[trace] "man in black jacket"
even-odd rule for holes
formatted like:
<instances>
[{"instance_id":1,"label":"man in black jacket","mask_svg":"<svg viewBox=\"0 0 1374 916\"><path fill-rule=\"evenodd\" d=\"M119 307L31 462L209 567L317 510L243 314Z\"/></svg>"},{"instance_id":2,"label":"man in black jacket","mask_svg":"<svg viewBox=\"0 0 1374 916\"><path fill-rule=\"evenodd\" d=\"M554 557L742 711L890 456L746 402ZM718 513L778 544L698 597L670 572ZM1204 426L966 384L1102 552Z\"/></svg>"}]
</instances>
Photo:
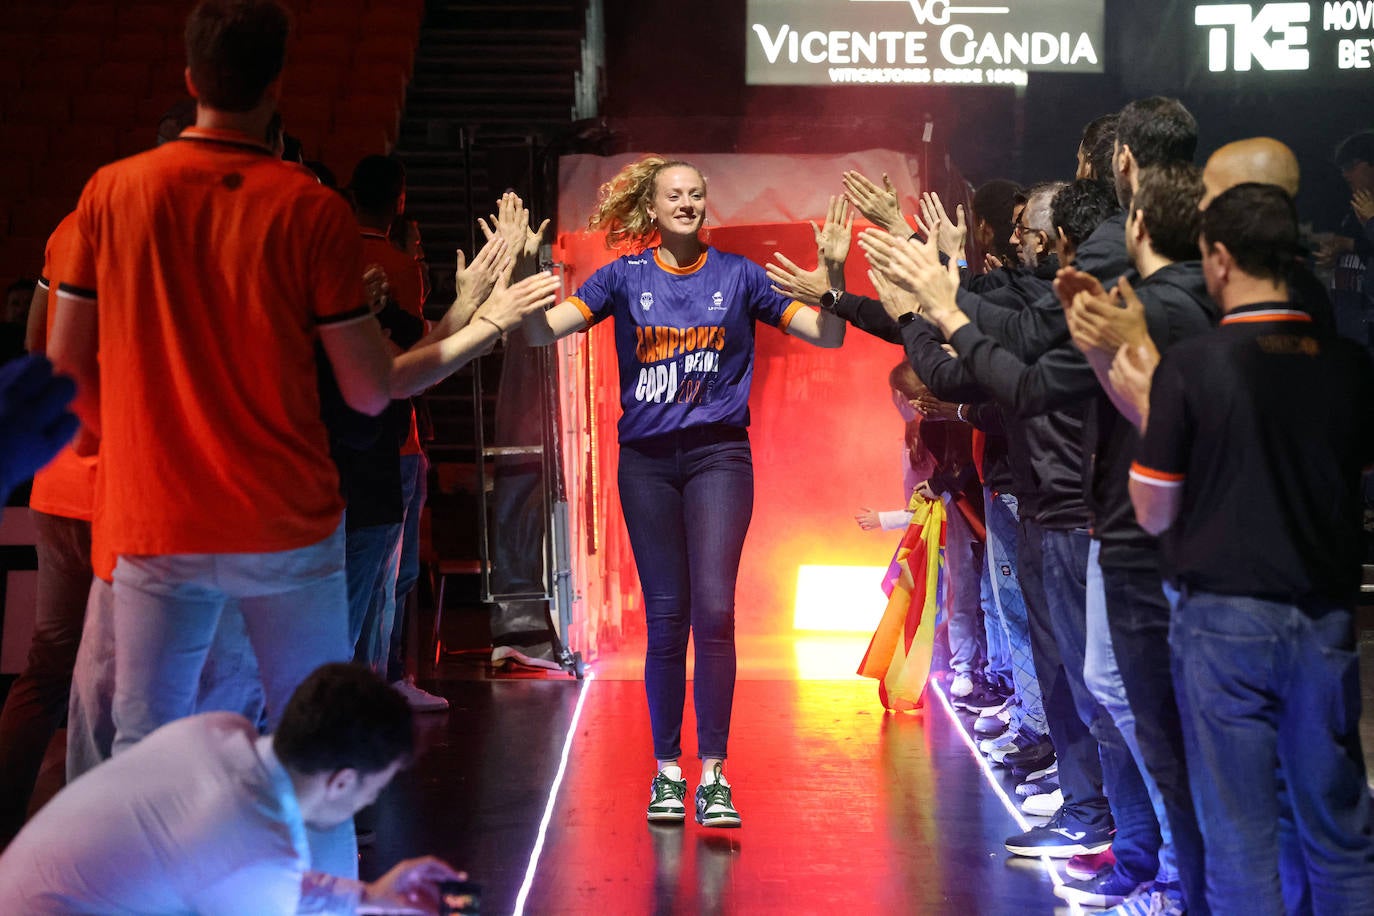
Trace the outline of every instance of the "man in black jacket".
<instances>
[{"instance_id":1,"label":"man in black jacket","mask_svg":"<svg viewBox=\"0 0 1374 916\"><path fill-rule=\"evenodd\" d=\"M1139 556L1118 567L1119 554L1109 555L1105 595L1098 589L1098 544L1088 544L1093 591L1088 604L1087 679L1100 699L1104 696L1149 788L1163 839L1160 883L1172 893L1169 840L1173 838L1191 911L1203 912L1202 843L1189 793L1178 714L1168 673L1167 606L1157 585L1139 583ZM976 379L1023 416L1076 403L1098 392L1087 362L1067 344L1067 312L1061 308L1031 309L1016 316L991 308L967 296L958 297L958 308L943 310L937 322ZM1190 161L1196 148L1197 123L1177 100L1158 97L1132 102L1119 114L1113 166L1118 199L1127 204L1139 185L1143 168ZM1118 864L1118 874L1082 882L1071 882L1057 889L1058 894L1081 903L1118 902L1134 890ZM1077 291L1101 293L1122 271L1114 270L1093 275L1081 264L1078 272L1062 273L1057 285L1060 300L1070 300ZM1101 233L1115 230L1117 243L1125 250L1125 214L1104 223L1088 241L1105 240ZM1091 475L1097 444L1096 436L1083 442L1083 460ZM1172 256L1187 258L1190 250L1184 244ZM1130 713L1133 708L1150 710L1138 720ZM1189 200L1201 199L1200 180L1190 179L1199 189ZM1130 659L1127 669L1118 668L1117 658ZM1069 538L1075 543L1085 541L1087 533ZM1143 576L1157 580L1157 569Z\"/></svg>"},{"instance_id":2,"label":"man in black jacket","mask_svg":"<svg viewBox=\"0 0 1374 916\"><path fill-rule=\"evenodd\" d=\"M1061 749L1061 784L1084 764L1082 737L1073 735L1078 722L1087 724L1097 741L1108 798L1117 828L1113 844L1117 864L1092 878L1066 884L1060 894L1085 905L1115 905L1159 877L1174 879L1171 866L1160 876L1161 833L1135 751L1104 704L1092 694L1084 680L1085 657L1101 655L1109 644L1103 619L1094 630L1088 627L1090 573L1095 573L1083 485L1086 470L1082 419L1088 398L1100 389L1090 367L1067 339L1029 367L992 337L982 334L951 301L929 314L960 356L939 364L929 343L919 344L919 334L908 335L918 370L942 377L960 376L976 381L1021 422L1032 438L1026 460L1043 470L1040 538L1048 602L1046 626L1061 665L1042 676L1042 685L1052 691L1054 680L1066 682L1073 701L1067 710L1046 701L1051 724L1069 733L1070 756ZM1058 192L1051 210L1069 234L1068 242L1096 239L1100 251L1112 248L1100 232L1106 216L1115 210L1115 201L1095 182L1083 180ZM1066 807L1055 821L1008 840L1009 850L1033 855L1060 842L1061 829L1078 833L1094 823L1081 813L1085 806L1066 788ZM1056 504L1073 511L1055 517L1044 512ZM1067 258L1076 255L1075 246L1063 242L1058 246ZM1124 253L1124 232L1119 244Z\"/></svg>"},{"instance_id":3,"label":"man in black jacket","mask_svg":"<svg viewBox=\"0 0 1374 916\"><path fill-rule=\"evenodd\" d=\"M1022 419L1009 416L1008 433L1013 463L1023 474L1019 557L1029 612L1030 636L1049 727L1059 759L1059 777L1065 803L1051 823L1008 839L1007 848L1018 854L1068 856L1099 851L1111 843L1123 873L1141 884L1154 876L1157 865L1158 832L1136 766L1109 715L1093 698L1082 681L1089 518L1083 499L1081 453L1082 407ZM991 394L971 376L966 362L943 351L941 338L925 323L903 314L894 294L882 302L845 294L835 304L835 311L862 329L903 342L913 366L939 397L962 402L987 400ZM1032 189L1018 227L1018 245L1038 274L1052 261L1057 235L1051 203L1064 184L1048 184ZM1126 267L1123 241L1086 225L1087 238L1078 248L1093 264ZM1047 275L1038 290L1028 285L1028 308L1060 311ZM980 299L990 313L1005 312L1012 319L1017 313ZM1111 802L1103 795L1104 776Z\"/></svg>"}]
</instances>

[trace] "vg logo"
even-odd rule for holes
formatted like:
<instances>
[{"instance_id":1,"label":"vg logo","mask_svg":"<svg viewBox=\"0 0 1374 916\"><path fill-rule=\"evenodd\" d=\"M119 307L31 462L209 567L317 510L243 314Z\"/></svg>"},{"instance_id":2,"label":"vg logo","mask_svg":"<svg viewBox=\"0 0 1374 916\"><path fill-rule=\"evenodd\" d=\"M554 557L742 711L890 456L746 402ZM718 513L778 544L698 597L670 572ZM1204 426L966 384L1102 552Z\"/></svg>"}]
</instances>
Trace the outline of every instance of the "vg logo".
<instances>
[{"instance_id":1,"label":"vg logo","mask_svg":"<svg viewBox=\"0 0 1374 916\"><path fill-rule=\"evenodd\" d=\"M1312 11L1309 3L1301 2L1264 3L1256 12L1250 4L1229 4L1196 6L1195 25L1208 27L1208 65L1211 72L1250 71L1254 62L1266 71L1300 71L1309 69L1308 30L1306 25L1311 19Z\"/></svg>"}]
</instances>

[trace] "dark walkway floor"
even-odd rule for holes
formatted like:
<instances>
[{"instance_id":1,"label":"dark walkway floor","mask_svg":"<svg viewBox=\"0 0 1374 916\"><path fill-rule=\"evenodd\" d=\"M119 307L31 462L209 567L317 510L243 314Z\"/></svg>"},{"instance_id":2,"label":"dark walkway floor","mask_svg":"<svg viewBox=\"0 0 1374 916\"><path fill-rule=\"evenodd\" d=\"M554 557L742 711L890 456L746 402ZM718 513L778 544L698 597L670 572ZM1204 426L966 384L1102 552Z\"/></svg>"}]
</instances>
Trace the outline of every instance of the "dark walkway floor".
<instances>
[{"instance_id":1,"label":"dark walkway floor","mask_svg":"<svg viewBox=\"0 0 1374 916\"><path fill-rule=\"evenodd\" d=\"M1001 840L1019 829L941 704L917 715L884 715L871 681L741 679L737 687L729 770L745 826L737 830L649 827L643 818L652 766L643 682L595 677L582 684L567 678L447 681L439 685L455 704L449 713L429 716L425 727L430 746L414 770L402 776L379 804L378 844L363 855L365 874L425 849L466 868L484 887L484 914L512 913L580 691L585 691L584 707L524 912L571 914L670 913L885 913L1036 914L1056 911L1051 880L1039 862L1010 857ZM689 707L684 732L688 754L694 727Z\"/></svg>"}]
</instances>

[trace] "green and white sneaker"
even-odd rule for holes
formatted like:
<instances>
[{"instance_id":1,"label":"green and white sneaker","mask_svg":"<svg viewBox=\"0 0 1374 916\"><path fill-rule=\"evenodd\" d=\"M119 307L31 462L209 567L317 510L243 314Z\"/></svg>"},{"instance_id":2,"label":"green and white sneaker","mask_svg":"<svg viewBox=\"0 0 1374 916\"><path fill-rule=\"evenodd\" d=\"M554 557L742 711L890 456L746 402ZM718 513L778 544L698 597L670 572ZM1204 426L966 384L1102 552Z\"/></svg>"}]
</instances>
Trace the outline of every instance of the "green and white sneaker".
<instances>
[{"instance_id":1,"label":"green and white sneaker","mask_svg":"<svg viewBox=\"0 0 1374 916\"><path fill-rule=\"evenodd\" d=\"M680 823L685 820L685 799L687 785L680 768L675 766L666 768L655 775L651 785L651 797L646 816L650 822L673 822Z\"/></svg>"},{"instance_id":2,"label":"green and white sneaker","mask_svg":"<svg viewBox=\"0 0 1374 916\"><path fill-rule=\"evenodd\" d=\"M700 825L710 827L739 827L742 820L731 799L731 787L722 774L720 764L715 764L712 781L698 786L695 796L695 819Z\"/></svg>"}]
</instances>

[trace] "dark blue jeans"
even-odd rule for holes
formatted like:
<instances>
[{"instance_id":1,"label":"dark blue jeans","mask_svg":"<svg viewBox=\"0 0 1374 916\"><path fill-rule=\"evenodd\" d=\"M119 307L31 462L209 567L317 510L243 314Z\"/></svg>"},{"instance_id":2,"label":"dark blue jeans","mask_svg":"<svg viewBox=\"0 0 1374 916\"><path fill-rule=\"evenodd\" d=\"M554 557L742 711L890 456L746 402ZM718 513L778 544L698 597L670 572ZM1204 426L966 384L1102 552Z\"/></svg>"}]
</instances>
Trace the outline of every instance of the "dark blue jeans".
<instances>
[{"instance_id":1,"label":"dark blue jeans","mask_svg":"<svg viewBox=\"0 0 1374 916\"><path fill-rule=\"evenodd\" d=\"M1314 617L1291 605L1236 596L1185 592L1175 610L1171 632L1175 683L1182 720L1191 790L1205 843L1207 895L1214 913L1279 914L1300 909L1320 914L1367 913L1374 900L1374 820L1358 729L1361 707L1358 658L1353 611L1336 607Z\"/></svg>"},{"instance_id":2,"label":"dark blue jeans","mask_svg":"<svg viewBox=\"0 0 1374 916\"><path fill-rule=\"evenodd\" d=\"M1084 680L1084 662L1086 650L1086 587L1091 540L1087 530L1045 530L1044 535L1044 586L1049 605L1051 622L1079 717L1097 741L1105 791L1116 830L1112 846L1118 872L1136 882L1153 881L1158 869L1158 854L1162 840L1151 802L1138 768L1112 718L1089 691Z\"/></svg>"},{"instance_id":3,"label":"dark blue jeans","mask_svg":"<svg viewBox=\"0 0 1374 916\"><path fill-rule=\"evenodd\" d=\"M406 618L409 599L419 577L419 533L421 516L427 496L428 459L422 454L401 456L402 499L405 512L402 531L402 544L395 590L395 608L385 675L389 683L405 679L404 635L408 625L414 625Z\"/></svg>"},{"instance_id":4,"label":"dark blue jeans","mask_svg":"<svg viewBox=\"0 0 1374 916\"><path fill-rule=\"evenodd\" d=\"M1120 679L1131 712L1140 755L1159 792L1173 844L1173 852L1190 916L1208 916L1204 875L1204 846L1189 786L1182 729L1171 672L1171 655L1168 637L1171 611L1157 571L1105 566L1101 568L1107 619Z\"/></svg>"},{"instance_id":5,"label":"dark blue jeans","mask_svg":"<svg viewBox=\"0 0 1374 916\"><path fill-rule=\"evenodd\" d=\"M1027 611L1028 629L1035 673L1041 692L1046 723L1058 759L1060 784L1067 812L1082 823L1094 826L1111 825L1111 816L1104 792L1102 768L1096 740L1078 713L1077 702L1059 645L1044 582L1044 530L1031 520L1022 516L1017 546L1018 574Z\"/></svg>"},{"instance_id":6,"label":"dark blue jeans","mask_svg":"<svg viewBox=\"0 0 1374 916\"><path fill-rule=\"evenodd\" d=\"M725 759L736 674L734 631L735 589L743 544L752 513L754 479L747 431L732 427L704 427L621 445L618 478L622 507L644 594L647 623L645 680L656 760L674 760L681 756L681 725L685 696L687 645L690 631L695 647L694 702L697 720L698 757Z\"/></svg>"}]
</instances>

